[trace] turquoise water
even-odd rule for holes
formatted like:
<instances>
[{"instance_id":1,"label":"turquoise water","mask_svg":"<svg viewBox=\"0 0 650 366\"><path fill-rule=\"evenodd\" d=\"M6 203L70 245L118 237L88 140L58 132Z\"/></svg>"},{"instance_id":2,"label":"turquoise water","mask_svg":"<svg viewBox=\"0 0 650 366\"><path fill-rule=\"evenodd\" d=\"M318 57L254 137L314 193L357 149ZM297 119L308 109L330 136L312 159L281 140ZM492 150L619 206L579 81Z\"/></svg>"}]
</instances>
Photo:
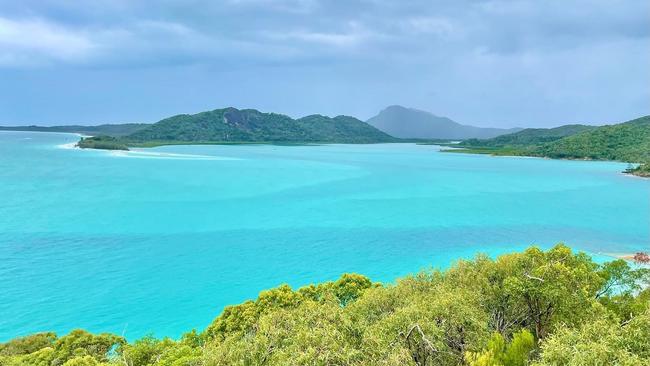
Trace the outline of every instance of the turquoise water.
<instances>
[{"instance_id":1,"label":"turquoise water","mask_svg":"<svg viewBox=\"0 0 650 366\"><path fill-rule=\"evenodd\" d=\"M535 244L548 246L561 241L590 253L647 250L650 245L650 181L621 175L625 163L565 161L438 153L438 147L406 144L312 146L308 147L251 146L170 146L129 153L67 149L57 146L78 140L75 135L2 131L0 141L0 340L37 331L53 330L63 334L75 327L123 334L132 339L147 334L176 337L188 329L205 327L225 306L255 297L260 290L287 282L293 286L334 279L344 272L360 272L383 282L430 266L445 267L458 257L469 257L478 251L494 255Z\"/></svg>"}]
</instances>

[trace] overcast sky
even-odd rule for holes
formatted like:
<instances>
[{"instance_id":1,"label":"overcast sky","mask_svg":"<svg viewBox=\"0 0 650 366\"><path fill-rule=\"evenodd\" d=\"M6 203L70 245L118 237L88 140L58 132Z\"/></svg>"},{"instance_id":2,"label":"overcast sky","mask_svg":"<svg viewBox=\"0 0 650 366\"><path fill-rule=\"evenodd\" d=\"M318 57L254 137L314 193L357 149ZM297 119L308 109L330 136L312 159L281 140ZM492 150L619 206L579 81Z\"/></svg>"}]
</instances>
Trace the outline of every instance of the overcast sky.
<instances>
[{"instance_id":1,"label":"overcast sky","mask_svg":"<svg viewBox=\"0 0 650 366\"><path fill-rule=\"evenodd\" d=\"M235 0L213 1L185 0L140 1L132 0L0 0L0 125L153 122L167 116L231 106L277 112L297 117L309 114L352 115L365 120L392 103L425 110L462 122L482 126L551 126L579 122L598 124L622 121L650 113L650 0L552 1L492 1L470 0L430 1L368 0Z\"/></svg>"}]
</instances>

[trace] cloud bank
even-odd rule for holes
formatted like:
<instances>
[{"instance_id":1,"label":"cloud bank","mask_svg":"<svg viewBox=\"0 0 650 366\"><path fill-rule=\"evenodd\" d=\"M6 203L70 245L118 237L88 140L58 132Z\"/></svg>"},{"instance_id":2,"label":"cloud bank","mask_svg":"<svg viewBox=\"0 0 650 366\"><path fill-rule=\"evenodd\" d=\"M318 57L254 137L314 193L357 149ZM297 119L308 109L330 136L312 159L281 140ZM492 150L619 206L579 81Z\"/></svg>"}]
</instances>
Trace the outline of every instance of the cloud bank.
<instances>
[{"instance_id":1,"label":"cloud bank","mask_svg":"<svg viewBox=\"0 0 650 366\"><path fill-rule=\"evenodd\" d=\"M499 0L418 1L358 0L344 1L308 0L146 1L102 0L83 2L60 0L0 1L0 71L4 80L0 89L0 123L82 123L154 121L167 115L227 106L254 107L298 116L311 113L350 114L367 118L388 104L400 104L425 109L463 122L499 126L555 125L571 122L609 123L650 113L650 26L648 1L573 1L554 2Z\"/></svg>"}]
</instances>

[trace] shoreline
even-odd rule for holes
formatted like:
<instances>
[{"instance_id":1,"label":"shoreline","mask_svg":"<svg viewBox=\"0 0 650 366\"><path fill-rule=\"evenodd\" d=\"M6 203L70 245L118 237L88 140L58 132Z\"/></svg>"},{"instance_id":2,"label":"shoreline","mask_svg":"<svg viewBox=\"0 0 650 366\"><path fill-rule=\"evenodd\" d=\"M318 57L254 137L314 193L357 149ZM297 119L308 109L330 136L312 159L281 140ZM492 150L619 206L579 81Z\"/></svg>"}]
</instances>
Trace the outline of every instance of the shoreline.
<instances>
[{"instance_id":1,"label":"shoreline","mask_svg":"<svg viewBox=\"0 0 650 366\"><path fill-rule=\"evenodd\" d=\"M168 142L160 142L138 143L127 147L139 149L145 149L166 146L194 145L198 146L203 145L219 145L223 146L232 145L260 145L283 146L311 146L334 145L365 145L388 144L405 144L428 145L439 146L438 152L474 155L487 155L491 157L513 158L524 159L538 159L595 162L600 162L629 163L627 162L612 160L604 160L585 158L555 158L543 156L519 155L503 153L505 154L494 153L496 151L475 151L469 148L448 146L451 143L427 143L412 141L354 143L300 142L295 143L289 142L249 142L207 141L186 142L182 141L172 141ZM109 149L86 147L86 148L78 146L79 141L76 142L57 145L56 146L63 149L97 150L112 151L123 151L127 152L133 150ZM54 133L59 134L70 134L82 138L91 138L95 136L74 132L35 131L23 130L0 130L0 132ZM628 177L644 179L650 179L650 175L640 175L633 172L626 172L625 170L620 172L621 175Z\"/></svg>"},{"instance_id":2,"label":"shoreline","mask_svg":"<svg viewBox=\"0 0 650 366\"><path fill-rule=\"evenodd\" d=\"M77 142L73 142L62 144L56 145L56 147L63 149L77 149L82 150L82 148L78 146L78 140ZM81 134L82 133L77 133L57 132L45 132L48 133L58 133L71 134L76 136L80 138L84 138L93 137L93 136ZM30 131L20 131L23 132L32 132ZM38 131L36 132L40 132L42 131Z\"/></svg>"},{"instance_id":3,"label":"shoreline","mask_svg":"<svg viewBox=\"0 0 650 366\"><path fill-rule=\"evenodd\" d=\"M650 179L650 176L640 175L623 171L624 172L621 172L622 175L628 177L628 178L641 179Z\"/></svg>"},{"instance_id":4,"label":"shoreline","mask_svg":"<svg viewBox=\"0 0 650 366\"><path fill-rule=\"evenodd\" d=\"M77 143L73 142L72 143L68 143L56 145L57 148L64 149L80 149L77 145Z\"/></svg>"},{"instance_id":5,"label":"shoreline","mask_svg":"<svg viewBox=\"0 0 650 366\"><path fill-rule=\"evenodd\" d=\"M556 158L545 156L519 155L513 155L505 153L501 154L494 151L476 151L466 148L460 147L456 148L443 145L447 149L440 149L439 152L473 155L486 155L497 158L511 158L534 159L545 159L550 160L571 161L594 162L609 162L625 164L630 164L628 162L613 160L608 160L585 158ZM650 179L650 175L644 175L636 174L633 172L628 172L624 170L619 173L626 176L643 179Z\"/></svg>"}]
</instances>

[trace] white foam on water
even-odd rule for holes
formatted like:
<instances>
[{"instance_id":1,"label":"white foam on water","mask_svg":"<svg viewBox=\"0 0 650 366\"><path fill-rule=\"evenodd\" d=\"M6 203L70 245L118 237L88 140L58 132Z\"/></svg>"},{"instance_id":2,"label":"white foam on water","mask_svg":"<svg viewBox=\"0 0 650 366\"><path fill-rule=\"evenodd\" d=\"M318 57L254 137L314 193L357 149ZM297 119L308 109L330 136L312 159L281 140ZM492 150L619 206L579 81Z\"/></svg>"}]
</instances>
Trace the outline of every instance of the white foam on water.
<instances>
[{"instance_id":1,"label":"white foam on water","mask_svg":"<svg viewBox=\"0 0 650 366\"><path fill-rule=\"evenodd\" d=\"M86 149L91 151L102 151L107 153L111 156L117 157L138 158L173 159L184 160L218 160L222 161L233 160L241 160L243 159L218 156L191 154L171 153L150 151L138 150L140 149L124 151L126 150L111 150L91 149ZM76 142L62 144L56 145L57 148L66 149L71 149L86 150L78 147Z\"/></svg>"},{"instance_id":2,"label":"white foam on water","mask_svg":"<svg viewBox=\"0 0 650 366\"><path fill-rule=\"evenodd\" d=\"M206 155L186 154L174 153L156 152L137 150L131 150L127 151L119 150L110 151L111 156L119 157L142 158L167 159L190 160L219 160L223 161L232 160L240 160L242 159L235 158L216 156Z\"/></svg>"},{"instance_id":3,"label":"white foam on water","mask_svg":"<svg viewBox=\"0 0 650 366\"><path fill-rule=\"evenodd\" d=\"M79 148L76 146L77 144L76 142L73 142L69 143L57 145L58 148L65 149L75 149Z\"/></svg>"}]
</instances>

